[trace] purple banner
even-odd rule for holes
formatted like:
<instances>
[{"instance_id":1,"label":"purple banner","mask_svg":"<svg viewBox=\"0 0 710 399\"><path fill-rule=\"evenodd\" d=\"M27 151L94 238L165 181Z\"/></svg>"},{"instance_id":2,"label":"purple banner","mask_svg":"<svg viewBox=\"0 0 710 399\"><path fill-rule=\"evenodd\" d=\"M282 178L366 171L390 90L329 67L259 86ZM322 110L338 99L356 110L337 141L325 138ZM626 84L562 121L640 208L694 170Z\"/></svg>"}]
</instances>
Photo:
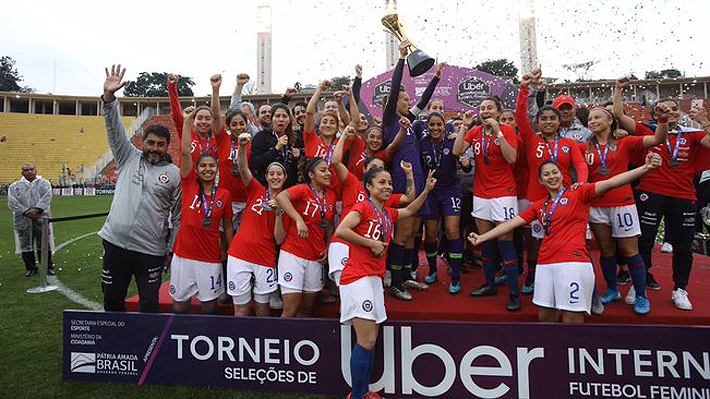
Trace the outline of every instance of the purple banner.
<instances>
[{"instance_id":1,"label":"purple banner","mask_svg":"<svg viewBox=\"0 0 710 399\"><path fill-rule=\"evenodd\" d=\"M441 78L431 99L443 99L445 109L462 112L473 109L477 111L479 104L483 98L493 95L499 96L503 102L505 108L514 109L518 90L516 86L507 79L501 78L481 71L465 68L451 66L443 69ZM389 95L393 71L389 71L364 82L361 89L361 98L372 114L378 118L382 117L382 99ZM420 76L413 78L408 75L406 66L402 82L406 87L413 106L421 97L434 75L435 68Z\"/></svg>"},{"instance_id":2,"label":"purple banner","mask_svg":"<svg viewBox=\"0 0 710 399\"><path fill-rule=\"evenodd\" d=\"M387 322L380 330L371 389L385 395L454 398L636 398L641 399L710 398L710 360L707 341L709 327L656 326L452 323L448 322ZM239 318L233 317L64 311L64 378L68 380L118 382L141 384L186 385L242 390L296 391L346 396L349 391L349 356L355 337L350 328L332 320L315 319Z\"/></svg>"}]
</instances>

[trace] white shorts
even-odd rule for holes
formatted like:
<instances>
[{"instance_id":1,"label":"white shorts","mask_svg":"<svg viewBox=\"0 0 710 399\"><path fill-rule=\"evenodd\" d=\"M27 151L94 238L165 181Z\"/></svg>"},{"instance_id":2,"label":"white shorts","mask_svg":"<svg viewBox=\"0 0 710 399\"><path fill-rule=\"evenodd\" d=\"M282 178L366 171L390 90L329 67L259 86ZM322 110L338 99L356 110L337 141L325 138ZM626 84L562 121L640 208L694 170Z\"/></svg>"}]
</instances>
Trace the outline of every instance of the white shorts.
<instances>
[{"instance_id":1,"label":"white shorts","mask_svg":"<svg viewBox=\"0 0 710 399\"><path fill-rule=\"evenodd\" d=\"M215 299L221 295L224 289L222 283L221 263L211 263L183 258L174 254L171 263L171 271L169 292L172 298L175 302L184 302L189 300L194 294L202 302L207 302Z\"/></svg>"},{"instance_id":2,"label":"white shorts","mask_svg":"<svg viewBox=\"0 0 710 399\"><path fill-rule=\"evenodd\" d=\"M348 284L340 286L340 299L341 303L340 312L341 313L340 322L346 324L351 324L352 318L357 318L371 320L378 324L383 323L387 318L385 307L383 289L382 278L378 276L366 276Z\"/></svg>"},{"instance_id":3,"label":"white shorts","mask_svg":"<svg viewBox=\"0 0 710 399\"><path fill-rule=\"evenodd\" d=\"M590 212L589 223L598 224L610 225L612 229L612 237L617 238L624 238L633 237L641 235L641 230L636 205L626 205L628 206L608 207L591 207Z\"/></svg>"},{"instance_id":4,"label":"white shorts","mask_svg":"<svg viewBox=\"0 0 710 399\"><path fill-rule=\"evenodd\" d=\"M533 303L539 306L573 312L583 312L590 313L595 279L592 263L582 262L566 262L551 264L538 264L535 271L535 277Z\"/></svg>"},{"instance_id":5,"label":"white shorts","mask_svg":"<svg viewBox=\"0 0 710 399\"><path fill-rule=\"evenodd\" d=\"M323 267L319 262L304 259L287 252L281 250L279 255L278 264L278 282L281 287L282 294L306 292L317 292L322 290L323 286Z\"/></svg>"},{"instance_id":6,"label":"white shorts","mask_svg":"<svg viewBox=\"0 0 710 399\"><path fill-rule=\"evenodd\" d=\"M276 291L277 287L277 272L276 268L259 265L251 263L228 255L227 272L227 292L233 299L233 303L239 305L243 305L251 302L253 290L255 301L259 303L269 303L270 293Z\"/></svg>"},{"instance_id":7,"label":"white shorts","mask_svg":"<svg viewBox=\"0 0 710 399\"><path fill-rule=\"evenodd\" d=\"M487 199L474 196L473 201L473 210L471 214L474 218L496 222L501 222L513 219L518 213L518 204L517 197L511 196Z\"/></svg>"},{"instance_id":8,"label":"white shorts","mask_svg":"<svg viewBox=\"0 0 710 399\"><path fill-rule=\"evenodd\" d=\"M331 242L328 248L328 260L329 270L328 274L331 280L335 282L337 286L340 286L339 282L339 278L345 265L349 258L349 247L347 244L339 242Z\"/></svg>"},{"instance_id":9,"label":"white shorts","mask_svg":"<svg viewBox=\"0 0 710 399\"><path fill-rule=\"evenodd\" d=\"M232 202L233 220L232 218L234 231L236 232L236 231L240 225L243 212L246 206L246 202Z\"/></svg>"}]
</instances>

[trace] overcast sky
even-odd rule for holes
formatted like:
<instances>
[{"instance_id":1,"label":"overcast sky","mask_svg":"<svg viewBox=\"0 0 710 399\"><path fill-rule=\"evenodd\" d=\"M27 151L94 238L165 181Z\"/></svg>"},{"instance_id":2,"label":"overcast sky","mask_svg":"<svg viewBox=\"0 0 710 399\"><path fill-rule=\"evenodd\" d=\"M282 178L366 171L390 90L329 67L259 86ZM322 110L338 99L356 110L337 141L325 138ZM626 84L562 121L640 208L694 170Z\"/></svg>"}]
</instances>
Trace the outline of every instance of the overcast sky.
<instances>
[{"instance_id":1,"label":"overcast sky","mask_svg":"<svg viewBox=\"0 0 710 399\"><path fill-rule=\"evenodd\" d=\"M88 1L32 1L0 0L3 17L0 26L0 55L11 55L24 79L22 84L36 88L37 92L73 95L100 95L104 76L103 67L119 61L128 68L127 77L133 80L140 71L169 71L192 77L196 82L195 93L200 96L209 93L209 76L214 73L223 73L223 95L230 94L236 73L247 71L255 81L256 63L256 5L264 1L203 1L196 2L125 0L118 2ZM599 0L587 1L536 0L538 56L545 76L576 80L579 76L563 68L564 64L599 61L588 73L589 78L611 78L630 73L642 78L645 71L675 67L689 76L709 76L710 0L656 1ZM384 34L380 19L384 12L384 0L272 0L273 29L273 56L272 89L279 93L297 81L305 85L336 76L354 75L353 68L357 62L363 64L365 80L385 71ZM509 58L519 67L518 0L487 1L445 0L434 1L398 0L400 19L413 43L431 55L454 65L471 67L486 59Z\"/></svg>"}]
</instances>

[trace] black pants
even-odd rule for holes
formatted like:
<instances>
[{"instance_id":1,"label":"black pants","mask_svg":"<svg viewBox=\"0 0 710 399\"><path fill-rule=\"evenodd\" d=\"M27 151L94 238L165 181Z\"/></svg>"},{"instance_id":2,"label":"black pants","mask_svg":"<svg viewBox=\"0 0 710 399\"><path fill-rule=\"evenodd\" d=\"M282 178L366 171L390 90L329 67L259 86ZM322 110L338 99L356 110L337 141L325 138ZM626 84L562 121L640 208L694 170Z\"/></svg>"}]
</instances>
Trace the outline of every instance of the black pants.
<instances>
[{"instance_id":1,"label":"black pants","mask_svg":"<svg viewBox=\"0 0 710 399\"><path fill-rule=\"evenodd\" d=\"M642 235L639 244L639 249L647 268L652 268L651 255L661 218L664 218L669 234L666 238L673 246L672 262L674 287L683 289L687 286L693 261L692 244L694 238L696 214L695 201L670 197L647 192L639 191L636 202L641 224Z\"/></svg>"},{"instance_id":2,"label":"black pants","mask_svg":"<svg viewBox=\"0 0 710 399\"><path fill-rule=\"evenodd\" d=\"M114 245L103 239L104 251L102 277L102 289L104 296L104 310L109 311L125 311L125 299L128 287L134 274L138 289L140 312L146 312L157 313L159 309L158 294L162 279L161 278L162 271L166 256L158 256L141 253L124 249Z\"/></svg>"}]
</instances>

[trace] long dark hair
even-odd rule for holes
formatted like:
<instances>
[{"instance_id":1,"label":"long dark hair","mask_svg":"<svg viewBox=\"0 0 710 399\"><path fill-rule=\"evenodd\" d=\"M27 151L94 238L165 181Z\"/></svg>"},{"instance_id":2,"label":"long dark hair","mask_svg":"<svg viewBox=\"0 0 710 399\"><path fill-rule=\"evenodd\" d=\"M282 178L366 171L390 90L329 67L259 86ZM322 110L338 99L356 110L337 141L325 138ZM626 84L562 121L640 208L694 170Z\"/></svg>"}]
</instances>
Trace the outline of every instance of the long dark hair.
<instances>
[{"instance_id":1,"label":"long dark hair","mask_svg":"<svg viewBox=\"0 0 710 399\"><path fill-rule=\"evenodd\" d=\"M303 157L303 156L299 159L298 170L298 179L299 183L310 183L311 181L309 174L309 172L313 171L321 162L325 162L324 158L318 157Z\"/></svg>"},{"instance_id":2,"label":"long dark hair","mask_svg":"<svg viewBox=\"0 0 710 399\"><path fill-rule=\"evenodd\" d=\"M287 105L280 103L276 103L278 104L273 105L271 109L272 127L273 130L273 116L275 115L275 111L279 109L284 110L287 114L289 118L289 122L286 127L285 133L287 136L289 145L293 145L295 140L295 136L292 131L293 117L291 112Z\"/></svg>"},{"instance_id":3,"label":"long dark hair","mask_svg":"<svg viewBox=\"0 0 710 399\"><path fill-rule=\"evenodd\" d=\"M370 192L367 186L369 183L371 186L374 179L379 173L383 172L387 172L387 170L382 168L375 167L375 168L370 169L364 174L363 179L363 186L365 191L368 196L370 195Z\"/></svg>"}]
</instances>

